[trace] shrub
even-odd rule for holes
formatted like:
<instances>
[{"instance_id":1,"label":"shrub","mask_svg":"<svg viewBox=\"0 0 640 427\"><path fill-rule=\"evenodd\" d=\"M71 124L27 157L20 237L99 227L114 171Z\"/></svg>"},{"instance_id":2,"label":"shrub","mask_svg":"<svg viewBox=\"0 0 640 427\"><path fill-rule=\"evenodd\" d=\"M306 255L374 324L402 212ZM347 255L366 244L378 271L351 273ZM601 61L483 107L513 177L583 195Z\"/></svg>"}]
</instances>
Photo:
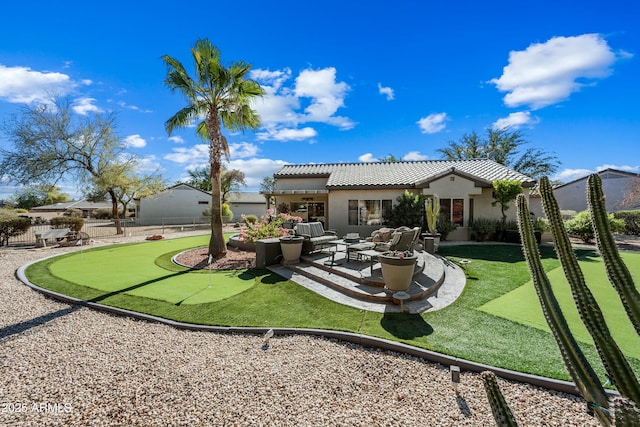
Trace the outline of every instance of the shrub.
<instances>
[{"instance_id":1,"label":"shrub","mask_svg":"<svg viewBox=\"0 0 640 427\"><path fill-rule=\"evenodd\" d=\"M453 222L447 217L442 215L438 217L436 224L436 230L440 235L441 240L445 241L449 233L455 230L459 226Z\"/></svg>"},{"instance_id":2,"label":"shrub","mask_svg":"<svg viewBox=\"0 0 640 427\"><path fill-rule=\"evenodd\" d=\"M572 236L580 238L584 243L589 243L594 239L595 235L593 229L589 212L586 210L578 213L571 219L565 221L565 227L568 234ZM625 228L625 220L615 219L613 214L608 214L610 228L613 233L618 233L623 232Z\"/></svg>"},{"instance_id":3,"label":"shrub","mask_svg":"<svg viewBox=\"0 0 640 427\"><path fill-rule=\"evenodd\" d=\"M397 198L397 204L392 207L389 217L388 216L389 227L394 228L402 226L406 226L410 228L417 227L423 228L425 225L425 196L421 194L415 195L406 190L403 194Z\"/></svg>"},{"instance_id":4,"label":"shrub","mask_svg":"<svg viewBox=\"0 0 640 427\"><path fill-rule=\"evenodd\" d=\"M21 235L29 229L31 225L31 220L28 218L18 216L13 213L10 213L5 210L0 209L0 246L7 245L10 237Z\"/></svg>"},{"instance_id":5,"label":"shrub","mask_svg":"<svg viewBox=\"0 0 640 427\"><path fill-rule=\"evenodd\" d=\"M623 233L629 235L640 235L640 210L633 211L621 211L613 213L616 219L625 220L625 229Z\"/></svg>"},{"instance_id":6,"label":"shrub","mask_svg":"<svg viewBox=\"0 0 640 427\"><path fill-rule=\"evenodd\" d=\"M239 233L239 239L247 243L255 243L257 240L269 238L281 237L289 235L289 231L282 226L284 221L292 217L287 214L279 214L275 216L272 215L273 211L269 210L259 221L253 224L247 224L247 228L243 230Z\"/></svg>"},{"instance_id":7,"label":"shrub","mask_svg":"<svg viewBox=\"0 0 640 427\"><path fill-rule=\"evenodd\" d=\"M277 212L280 213L288 213L290 212L290 208L288 204L283 202L277 206Z\"/></svg>"},{"instance_id":8,"label":"shrub","mask_svg":"<svg viewBox=\"0 0 640 427\"><path fill-rule=\"evenodd\" d=\"M257 223L259 219L256 215L251 214L249 215L242 215L242 219L244 223L246 226L250 226Z\"/></svg>"},{"instance_id":9,"label":"shrub","mask_svg":"<svg viewBox=\"0 0 640 427\"><path fill-rule=\"evenodd\" d=\"M93 211L93 215L95 219L99 219L103 220L112 218L112 209L108 208L101 208Z\"/></svg>"},{"instance_id":10,"label":"shrub","mask_svg":"<svg viewBox=\"0 0 640 427\"><path fill-rule=\"evenodd\" d=\"M221 213L222 221L225 222L230 222L233 218L234 215L232 211L227 203L223 203L221 206ZM205 218L210 218L212 214L212 209L211 207L204 210L201 215Z\"/></svg>"},{"instance_id":11,"label":"shrub","mask_svg":"<svg viewBox=\"0 0 640 427\"><path fill-rule=\"evenodd\" d=\"M469 226L472 233L472 238L479 242L486 241L491 234L495 233L497 224L501 221L487 218L476 218L470 222Z\"/></svg>"},{"instance_id":12,"label":"shrub","mask_svg":"<svg viewBox=\"0 0 640 427\"><path fill-rule=\"evenodd\" d=\"M78 232L83 228L84 222L83 218L74 217L68 216L59 216L51 219L50 222L51 227L55 229L69 228L71 231Z\"/></svg>"},{"instance_id":13,"label":"shrub","mask_svg":"<svg viewBox=\"0 0 640 427\"><path fill-rule=\"evenodd\" d=\"M65 216L74 217L82 217L83 215L82 210L73 208L72 208L64 211L63 215Z\"/></svg>"}]
</instances>

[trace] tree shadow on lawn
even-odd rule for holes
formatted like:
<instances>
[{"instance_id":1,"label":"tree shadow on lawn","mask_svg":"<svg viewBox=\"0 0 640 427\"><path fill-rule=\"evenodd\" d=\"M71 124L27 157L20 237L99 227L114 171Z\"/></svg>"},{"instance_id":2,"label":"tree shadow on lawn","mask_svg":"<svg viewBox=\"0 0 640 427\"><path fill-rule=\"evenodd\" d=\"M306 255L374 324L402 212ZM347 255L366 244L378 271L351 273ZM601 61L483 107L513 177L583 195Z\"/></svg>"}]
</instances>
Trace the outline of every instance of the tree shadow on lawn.
<instances>
[{"instance_id":1,"label":"tree shadow on lawn","mask_svg":"<svg viewBox=\"0 0 640 427\"><path fill-rule=\"evenodd\" d=\"M524 255L521 246L513 244L511 245L486 243L488 244L468 245L441 246L438 251L439 256L465 258L497 262L509 262L516 263L525 261ZM543 245L539 246L540 254L543 259L550 258L556 258L555 252L552 246Z\"/></svg>"},{"instance_id":2,"label":"tree shadow on lawn","mask_svg":"<svg viewBox=\"0 0 640 427\"><path fill-rule=\"evenodd\" d=\"M395 337L400 339L411 340L416 338L428 336L434 332L433 328L425 321L423 317L418 314L396 313L389 313L385 312L380 322L383 329L384 329Z\"/></svg>"}]
</instances>

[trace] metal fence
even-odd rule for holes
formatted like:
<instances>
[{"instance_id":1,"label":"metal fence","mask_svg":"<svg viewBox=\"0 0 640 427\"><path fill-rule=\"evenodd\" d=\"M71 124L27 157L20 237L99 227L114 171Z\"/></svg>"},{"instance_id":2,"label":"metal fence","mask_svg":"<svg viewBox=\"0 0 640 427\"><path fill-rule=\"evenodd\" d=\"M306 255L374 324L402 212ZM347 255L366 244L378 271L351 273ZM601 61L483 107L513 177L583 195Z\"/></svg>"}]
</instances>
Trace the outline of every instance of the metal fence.
<instances>
[{"instance_id":1,"label":"metal fence","mask_svg":"<svg viewBox=\"0 0 640 427\"><path fill-rule=\"evenodd\" d=\"M169 218L160 218L148 220L141 224L134 219L121 219L120 223L123 233L118 235L114 220L84 219L84 223L81 231L87 234L90 238L95 240L110 239L116 239L126 237L135 237L189 232L201 230L203 231L211 231L210 224L203 222L202 218L173 217ZM36 246L36 234L40 234L51 229L50 224L39 224L31 226L29 230L21 235L9 238L9 246Z\"/></svg>"}]
</instances>

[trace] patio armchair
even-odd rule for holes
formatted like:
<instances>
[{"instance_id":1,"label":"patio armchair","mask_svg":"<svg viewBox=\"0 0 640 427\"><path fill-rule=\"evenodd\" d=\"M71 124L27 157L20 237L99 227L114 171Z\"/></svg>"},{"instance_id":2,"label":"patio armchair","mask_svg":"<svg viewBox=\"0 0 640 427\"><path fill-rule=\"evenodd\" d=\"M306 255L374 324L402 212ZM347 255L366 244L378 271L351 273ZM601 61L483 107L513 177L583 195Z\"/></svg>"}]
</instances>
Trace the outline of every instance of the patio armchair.
<instances>
[{"instance_id":1,"label":"patio armchair","mask_svg":"<svg viewBox=\"0 0 640 427\"><path fill-rule=\"evenodd\" d=\"M306 223L297 223L294 228L296 235L304 237L302 252L307 254L320 249L329 245L328 242L338 239L337 232L330 230L325 230L321 222L310 222Z\"/></svg>"}]
</instances>

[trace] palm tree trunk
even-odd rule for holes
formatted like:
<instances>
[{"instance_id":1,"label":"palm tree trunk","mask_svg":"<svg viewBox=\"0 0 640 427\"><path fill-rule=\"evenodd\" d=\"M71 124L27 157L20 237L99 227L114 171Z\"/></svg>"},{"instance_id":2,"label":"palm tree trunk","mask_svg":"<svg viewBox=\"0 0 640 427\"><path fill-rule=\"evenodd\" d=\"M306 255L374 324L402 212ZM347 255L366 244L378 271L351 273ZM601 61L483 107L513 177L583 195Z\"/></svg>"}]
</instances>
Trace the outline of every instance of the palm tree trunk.
<instances>
[{"instance_id":1,"label":"palm tree trunk","mask_svg":"<svg viewBox=\"0 0 640 427\"><path fill-rule=\"evenodd\" d=\"M211 179L212 188L211 192L212 196L211 223L211 235L209 245L209 255L216 259L226 256L226 247L224 239L221 206L221 175L222 169L221 165L222 151L221 135L217 110L213 109L208 115L206 121L210 145Z\"/></svg>"}]
</instances>

